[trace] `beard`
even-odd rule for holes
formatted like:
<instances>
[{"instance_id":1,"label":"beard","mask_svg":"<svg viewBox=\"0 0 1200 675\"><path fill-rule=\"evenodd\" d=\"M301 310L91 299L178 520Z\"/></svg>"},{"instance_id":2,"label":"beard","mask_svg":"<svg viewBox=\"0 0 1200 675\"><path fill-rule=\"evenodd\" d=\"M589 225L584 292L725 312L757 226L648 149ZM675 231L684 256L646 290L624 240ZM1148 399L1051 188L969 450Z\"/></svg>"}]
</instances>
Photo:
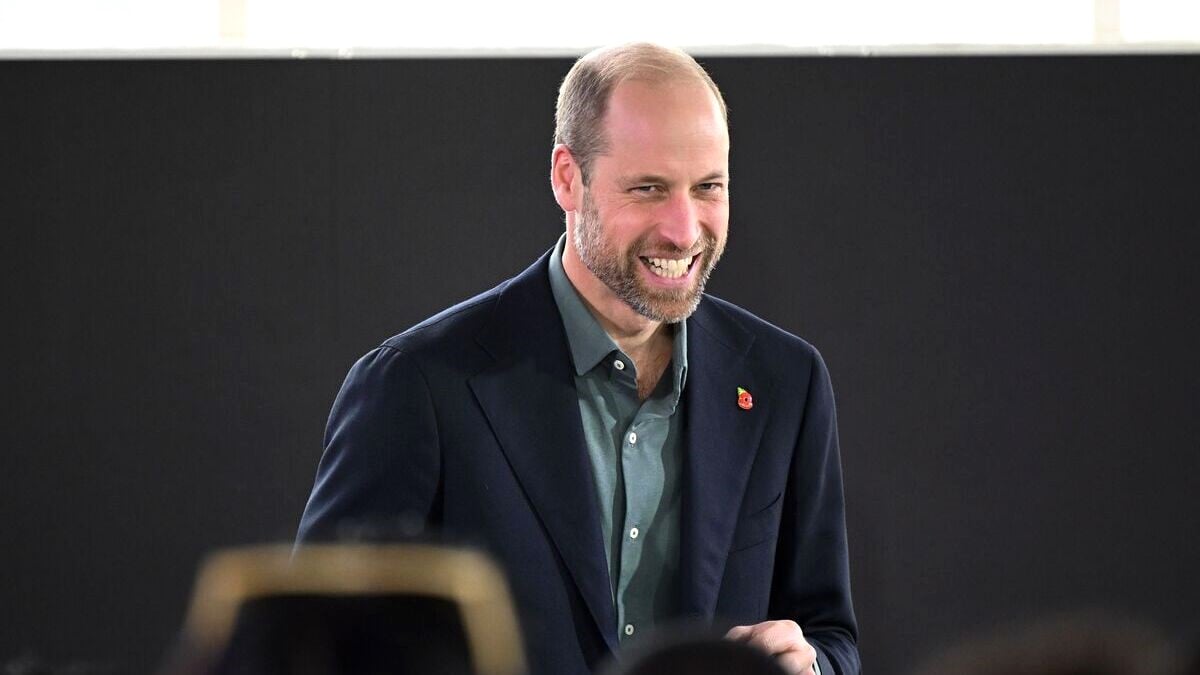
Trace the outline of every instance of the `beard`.
<instances>
[{"instance_id":1,"label":"beard","mask_svg":"<svg viewBox=\"0 0 1200 675\"><path fill-rule=\"evenodd\" d=\"M649 248L649 233L633 242L629 250L623 253L605 238L599 213L586 189L583 195L582 208L574 229L573 243L581 260L587 268L619 298L640 315L650 320L674 324L682 321L692 314L699 305L706 282L723 252L725 240L718 241L711 233L704 231L698 244L699 250L683 251L671 245ZM657 255L669 254L681 257L696 255L692 265L697 266L695 283L688 288L670 289L653 288L645 283L638 269L643 265L638 252L651 250Z\"/></svg>"}]
</instances>

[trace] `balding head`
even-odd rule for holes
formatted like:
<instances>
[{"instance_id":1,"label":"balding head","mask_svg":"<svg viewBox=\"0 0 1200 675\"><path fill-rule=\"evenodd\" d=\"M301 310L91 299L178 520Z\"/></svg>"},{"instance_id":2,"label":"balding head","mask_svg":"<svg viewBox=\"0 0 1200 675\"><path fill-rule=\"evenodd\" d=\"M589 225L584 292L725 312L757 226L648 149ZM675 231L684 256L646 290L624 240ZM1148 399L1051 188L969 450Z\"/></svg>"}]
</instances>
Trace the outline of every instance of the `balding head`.
<instances>
[{"instance_id":1,"label":"balding head","mask_svg":"<svg viewBox=\"0 0 1200 675\"><path fill-rule=\"evenodd\" d=\"M607 140L604 133L604 119L613 90L622 82L635 80L652 83L701 82L711 91L727 124L727 109L721 93L709 75L691 56L680 50L647 43L631 43L617 46L599 48L581 57L570 70L560 87L556 110L555 144L565 145L578 165L584 185L589 184L593 159L607 151Z\"/></svg>"}]
</instances>

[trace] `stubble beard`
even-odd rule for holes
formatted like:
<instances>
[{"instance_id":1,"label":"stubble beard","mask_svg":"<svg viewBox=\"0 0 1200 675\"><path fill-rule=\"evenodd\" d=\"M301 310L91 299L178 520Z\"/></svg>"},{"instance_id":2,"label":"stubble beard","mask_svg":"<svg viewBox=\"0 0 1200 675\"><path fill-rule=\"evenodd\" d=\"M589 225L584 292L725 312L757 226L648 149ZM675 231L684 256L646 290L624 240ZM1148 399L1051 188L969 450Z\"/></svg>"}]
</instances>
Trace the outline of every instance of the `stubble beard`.
<instances>
[{"instance_id":1,"label":"stubble beard","mask_svg":"<svg viewBox=\"0 0 1200 675\"><path fill-rule=\"evenodd\" d=\"M682 322L697 309L708 279L723 252L724 244L706 231L701 234L699 259L692 263L696 268L696 281L692 287L677 289L659 289L650 287L642 280L638 267L643 266L637 252L645 250L645 237L636 240L623 256L605 237L598 210L585 189L580 213L574 228L574 245L581 260L587 268L619 298L640 315L648 319L672 324ZM694 252L677 250L672 252L684 256ZM655 248L656 253L670 252Z\"/></svg>"}]
</instances>

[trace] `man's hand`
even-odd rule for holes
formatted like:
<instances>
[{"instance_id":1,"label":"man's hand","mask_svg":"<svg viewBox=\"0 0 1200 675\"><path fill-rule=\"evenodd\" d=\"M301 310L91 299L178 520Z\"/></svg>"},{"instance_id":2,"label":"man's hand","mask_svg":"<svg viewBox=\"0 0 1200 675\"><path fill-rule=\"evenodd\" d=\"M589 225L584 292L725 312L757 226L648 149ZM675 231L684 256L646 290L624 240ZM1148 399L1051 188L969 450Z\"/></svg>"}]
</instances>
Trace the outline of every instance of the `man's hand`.
<instances>
[{"instance_id":1,"label":"man's hand","mask_svg":"<svg viewBox=\"0 0 1200 675\"><path fill-rule=\"evenodd\" d=\"M749 626L736 626L729 630L725 637L732 640L746 643L761 649L775 657L780 664L792 675L811 675L814 671L813 665L816 659L816 651L804 638L801 629L793 620L777 620L764 622Z\"/></svg>"}]
</instances>

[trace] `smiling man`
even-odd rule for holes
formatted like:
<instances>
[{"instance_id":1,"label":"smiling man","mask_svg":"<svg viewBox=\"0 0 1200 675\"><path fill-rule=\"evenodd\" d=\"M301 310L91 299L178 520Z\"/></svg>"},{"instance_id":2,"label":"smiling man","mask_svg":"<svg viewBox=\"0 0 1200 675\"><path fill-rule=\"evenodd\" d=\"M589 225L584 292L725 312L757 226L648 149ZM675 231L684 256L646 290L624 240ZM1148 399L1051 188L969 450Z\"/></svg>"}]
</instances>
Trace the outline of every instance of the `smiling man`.
<instances>
[{"instance_id":1,"label":"smiling man","mask_svg":"<svg viewBox=\"0 0 1200 675\"><path fill-rule=\"evenodd\" d=\"M578 60L560 87L551 171L552 192L565 214L566 231L552 250L519 275L390 339L355 363L332 409L317 480L300 525L299 542L331 537L342 523L378 523L401 517L487 546L508 572L533 674L587 673L656 626L683 619L701 619L728 629L727 637L763 648L791 673L858 674L857 631L850 598L840 463L832 392L824 363L810 344L702 291L726 244L729 210L729 139L724 99L705 71L685 53L646 43L599 49Z\"/></svg>"}]
</instances>

